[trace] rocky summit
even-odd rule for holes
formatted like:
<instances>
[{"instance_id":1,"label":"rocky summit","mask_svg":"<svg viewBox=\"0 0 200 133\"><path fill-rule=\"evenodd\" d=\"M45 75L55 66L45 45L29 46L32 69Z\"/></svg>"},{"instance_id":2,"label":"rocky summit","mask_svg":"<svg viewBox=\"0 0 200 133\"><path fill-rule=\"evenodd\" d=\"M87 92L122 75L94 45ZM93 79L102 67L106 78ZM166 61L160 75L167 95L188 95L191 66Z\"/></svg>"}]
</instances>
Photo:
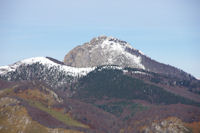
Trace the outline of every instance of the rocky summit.
<instances>
[{"instance_id":1,"label":"rocky summit","mask_svg":"<svg viewBox=\"0 0 200 133\"><path fill-rule=\"evenodd\" d=\"M131 45L126 42L112 37L100 36L98 37L93 39L89 42L75 48L66 55L64 60L64 64L76 67L89 67L105 65L117 65L125 67L127 66L137 68L145 69L145 68L141 61L142 61L141 55L139 51L137 51L137 54L132 54L131 51L135 51L136 53L136 50L131 47Z\"/></svg>"},{"instance_id":2,"label":"rocky summit","mask_svg":"<svg viewBox=\"0 0 200 133\"><path fill-rule=\"evenodd\" d=\"M128 43L119 39L112 37L103 36L99 36L99 37L94 38L89 42L85 43L82 45L78 46L73 49L66 55L64 59L64 63L69 66L78 67L90 67L106 65L117 65L122 67L126 67L137 68L145 70L152 72L164 74L185 79L189 79L193 78L192 76L184 72L183 71L172 66L161 63L158 62L145 55L140 51L134 48Z\"/></svg>"}]
</instances>

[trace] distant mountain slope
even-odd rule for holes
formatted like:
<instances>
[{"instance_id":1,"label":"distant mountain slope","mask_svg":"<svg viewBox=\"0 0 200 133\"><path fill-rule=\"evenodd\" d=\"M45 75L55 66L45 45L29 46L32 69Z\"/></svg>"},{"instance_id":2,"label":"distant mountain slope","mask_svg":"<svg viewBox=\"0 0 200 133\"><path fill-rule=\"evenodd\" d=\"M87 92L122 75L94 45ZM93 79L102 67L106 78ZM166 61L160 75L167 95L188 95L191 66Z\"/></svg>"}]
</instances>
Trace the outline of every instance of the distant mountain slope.
<instances>
[{"instance_id":1,"label":"distant mountain slope","mask_svg":"<svg viewBox=\"0 0 200 133\"><path fill-rule=\"evenodd\" d=\"M64 61L65 64L70 66L77 67L90 67L106 65L118 65L122 67L127 67L138 68L157 73L161 73L164 74L169 75L183 79L194 79L194 77L187 73L183 71L172 66L163 64L153 60L132 47L129 43L120 40L116 38L103 36L99 36L99 37L93 39L89 42L85 43L82 45L78 46L73 49L65 56Z\"/></svg>"},{"instance_id":2,"label":"distant mountain slope","mask_svg":"<svg viewBox=\"0 0 200 133\"><path fill-rule=\"evenodd\" d=\"M91 101L91 102L95 102L95 100L100 100L106 98L104 97L110 98L123 99L130 100L137 99L144 100L150 103L155 104L172 104L181 103L185 104L198 105L200 106L200 96L197 97L196 102L195 102L179 95L182 95L177 93L175 94L167 90L168 89L162 89L166 86L161 87L157 86L157 84L150 83L155 81L145 80L140 78L136 78L136 76L129 76L125 73L131 72L129 73L141 73L141 75L150 75L150 73L143 71L145 72L130 70L123 69L119 67L114 68L106 66L107 67L98 67L87 75L81 78L80 79L77 84L77 88L74 97ZM159 77L158 76L151 78L153 79L157 77ZM166 77L164 80L167 81ZM173 87L176 88L175 84ZM148 81L149 82L144 82L144 81Z\"/></svg>"},{"instance_id":3,"label":"distant mountain slope","mask_svg":"<svg viewBox=\"0 0 200 133\"><path fill-rule=\"evenodd\" d=\"M67 85L75 80L79 77L86 75L86 74L94 69L95 68L76 68L64 65L58 61L52 58L48 57L49 58L41 57L34 57L36 58L31 58L20 61L15 63L15 64L8 66L1 66L0 69L0 78L6 80L14 81L29 80L37 80L45 82L47 84L55 89L60 88L60 89L64 89Z\"/></svg>"}]
</instances>

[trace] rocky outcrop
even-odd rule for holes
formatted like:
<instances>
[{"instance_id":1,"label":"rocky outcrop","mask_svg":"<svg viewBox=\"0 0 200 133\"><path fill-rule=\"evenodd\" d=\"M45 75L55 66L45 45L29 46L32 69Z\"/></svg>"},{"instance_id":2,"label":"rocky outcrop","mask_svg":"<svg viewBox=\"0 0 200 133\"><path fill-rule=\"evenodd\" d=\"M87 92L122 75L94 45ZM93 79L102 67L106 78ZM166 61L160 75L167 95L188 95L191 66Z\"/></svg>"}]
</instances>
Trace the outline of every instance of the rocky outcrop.
<instances>
[{"instance_id":1,"label":"rocky outcrop","mask_svg":"<svg viewBox=\"0 0 200 133\"><path fill-rule=\"evenodd\" d=\"M170 117L161 121L155 122L154 122L149 126L144 126L141 130L141 132L148 133L154 132L157 133L189 133L191 132L190 129L185 126L184 122L183 122L179 119L175 117Z\"/></svg>"}]
</instances>

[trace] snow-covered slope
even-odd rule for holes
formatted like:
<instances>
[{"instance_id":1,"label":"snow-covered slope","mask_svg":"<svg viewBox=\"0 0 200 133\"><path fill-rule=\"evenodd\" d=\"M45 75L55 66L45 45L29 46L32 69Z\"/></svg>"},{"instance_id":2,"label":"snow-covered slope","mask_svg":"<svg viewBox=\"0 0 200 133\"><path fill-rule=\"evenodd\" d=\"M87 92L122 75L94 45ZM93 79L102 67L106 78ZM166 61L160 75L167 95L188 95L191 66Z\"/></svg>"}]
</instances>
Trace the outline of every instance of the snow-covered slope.
<instances>
[{"instance_id":1,"label":"snow-covered slope","mask_svg":"<svg viewBox=\"0 0 200 133\"><path fill-rule=\"evenodd\" d=\"M0 74L3 75L7 74L7 73L16 71L20 66L26 65L30 65L37 64L37 63L42 65L49 69L54 68L58 68L58 70L63 72L69 75L70 76L78 77L83 76L90 72L90 71L94 70L94 66L93 68L77 68L64 65L61 65L54 62L45 57L36 57L32 58L29 58L18 62L12 65L6 66L0 66Z\"/></svg>"},{"instance_id":2,"label":"snow-covered slope","mask_svg":"<svg viewBox=\"0 0 200 133\"><path fill-rule=\"evenodd\" d=\"M122 61L122 63L126 63L123 61L128 60L130 65L132 64L133 65L137 68L145 69L141 62L141 57L139 56L134 55L126 51L127 48L132 48L131 45L125 42L121 42L117 39L112 37L108 37L99 45L95 45L97 46L93 48L94 51L100 47L101 50L102 48L102 53L103 55L107 55L107 63L105 64L114 64L119 63L118 60ZM93 52L92 49L91 52ZM127 62L126 64L128 64Z\"/></svg>"},{"instance_id":3,"label":"snow-covered slope","mask_svg":"<svg viewBox=\"0 0 200 133\"><path fill-rule=\"evenodd\" d=\"M34 57L36 58L31 58L20 61L15 63L15 64L7 66L1 66L0 69L0 78L3 79L12 81L21 80L36 80L43 81L49 85L54 88L65 88L65 86L71 83L78 78L83 76L95 69L95 67L91 68L76 68L56 63L49 59L45 57Z\"/></svg>"}]
</instances>

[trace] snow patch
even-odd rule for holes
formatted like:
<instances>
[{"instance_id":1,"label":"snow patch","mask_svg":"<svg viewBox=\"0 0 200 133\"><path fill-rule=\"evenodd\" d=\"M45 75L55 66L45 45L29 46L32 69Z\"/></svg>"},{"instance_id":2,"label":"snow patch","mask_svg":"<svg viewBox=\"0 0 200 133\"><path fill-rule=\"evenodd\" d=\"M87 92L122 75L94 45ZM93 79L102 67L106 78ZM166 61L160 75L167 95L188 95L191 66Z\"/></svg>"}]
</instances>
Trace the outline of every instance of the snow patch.
<instances>
[{"instance_id":1,"label":"snow patch","mask_svg":"<svg viewBox=\"0 0 200 133\"><path fill-rule=\"evenodd\" d=\"M110 65L108 66L103 66L99 69L98 70L98 71L102 71L104 69L110 69L119 70L123 70L123 68L119 66L114 66Z\"/></svg>"},{"instance_id":2,"label":"snow patch","mask_svg":"<svg viewBox=\"0 0 200 133\"><path fill-rule=\"evenodd\" d=\"M139 74L148 75L147 73L139 71L134 71L133 73Z\"/></svg>"},{"instance_id":3,"label":"snow patch","mask_svg":"<svg viewBox=\"0 0 200 133\"><path fill-rule=\"evenodd\" d=\"M108 38L104 40L102 44L95 46L97 47L101 47L102 51L105 53L109 53L108 58L107 60L109 64L114 64L116 57L120 57L125 56L131 63L135 65L139 68L141 69L145 69L144 65L141 62L141 56L137 56L130 53L124 50L127 48L133 49L135 50L131 45L125 42L121 43L120 43L116 41L115 40L117 39L110 37L106 37ZM109 40L114 40L112 41ZM123 61L123 58L122 59Z\"/></svg>"}]
</instances>

